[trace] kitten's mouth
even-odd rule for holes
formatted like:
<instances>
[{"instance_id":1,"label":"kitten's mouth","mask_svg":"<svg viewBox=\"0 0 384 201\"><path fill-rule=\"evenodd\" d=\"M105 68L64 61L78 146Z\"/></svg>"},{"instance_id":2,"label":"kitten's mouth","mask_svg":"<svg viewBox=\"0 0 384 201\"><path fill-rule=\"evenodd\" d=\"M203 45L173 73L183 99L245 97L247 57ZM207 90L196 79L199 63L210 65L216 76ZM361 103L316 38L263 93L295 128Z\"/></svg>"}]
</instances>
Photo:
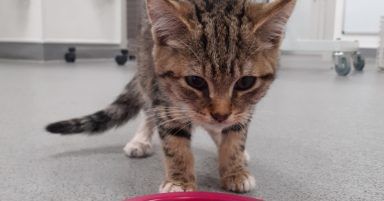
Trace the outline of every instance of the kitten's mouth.
<instances>
[{"instance_id":1,"label":"kitten's mouth","mask_svg":"<svg viewBox=\"0 0 384 201\"><path fill-rule=\"evenodd\" d=\"M207 127L214 128L214 130L221 130L232 126L236 124L235 122L227 121L229 120L222 122L218 122L214 120L208 119L210 120L202 119L197 119L196 122L204 127Z\"/></svg>"},{"instance_id":2,"label":"kitten's mouth","mask_svg":"<svg viewBox=\"0 0 384 201\"><path fill-rule=\"evenodd\" d=\"M229 120L224 120L226 121L219 122L215 120L211 120L212 124L216 125L225 126L230 126L234 123L233 122Z\"/></svg>"},{"instance_id":3,"label":"kitten's mouth","mask_svg":"<svg viewBox=\"0 0 384 201\"><path fill-rule=\"evenodd\" d=\"M232 115L225 120L221 121L218 121L213 118L212 117L201 112L194 112L194 118L193 118L195 122L206 127L214 127L217 129L224 129L232 126L236 124L236 120L231 117Z\"/></svg>"}]
</instances>

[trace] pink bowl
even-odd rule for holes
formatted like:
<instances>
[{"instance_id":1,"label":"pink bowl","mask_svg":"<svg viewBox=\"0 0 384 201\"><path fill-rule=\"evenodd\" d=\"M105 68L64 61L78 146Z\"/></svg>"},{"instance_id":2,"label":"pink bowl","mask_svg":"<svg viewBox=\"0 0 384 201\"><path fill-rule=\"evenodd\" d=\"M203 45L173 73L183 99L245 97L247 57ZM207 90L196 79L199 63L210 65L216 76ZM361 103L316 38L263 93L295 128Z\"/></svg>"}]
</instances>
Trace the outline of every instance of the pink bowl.
<instances>
[{"instance_id":1,"label":"pink bowl","mask_svg":"<svg viewBox=\"0 0 384 201\"><path fill-rule=\"evenodd\" d=\"M190 193L172 193L158 194L139 197L125 200L126 201L262 201L262 200L254 198L235 195L230 194L218 193L196 192L192 192Z\"/></svg>"}]
</instances>

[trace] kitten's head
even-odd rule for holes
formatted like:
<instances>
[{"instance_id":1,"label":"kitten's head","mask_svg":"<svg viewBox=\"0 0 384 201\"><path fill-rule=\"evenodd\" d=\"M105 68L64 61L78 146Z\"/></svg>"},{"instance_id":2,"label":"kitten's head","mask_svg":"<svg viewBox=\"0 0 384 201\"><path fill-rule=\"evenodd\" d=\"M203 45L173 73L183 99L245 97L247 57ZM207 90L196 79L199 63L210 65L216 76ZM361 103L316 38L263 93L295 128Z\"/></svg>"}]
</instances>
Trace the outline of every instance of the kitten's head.
<instances>
[{"instance_id":1,"label":"kitten's head","mask_svg":"<svg viewBox=\"0 0 384 201\"><path fill-rule=\"evenodd\" d=\"M152 33L155 43L153 50L156 74L159 78L159 85L162 91L177 105L189 111L194 121L222 127L229 126L234 124L247 122L255 104L264 96L275 75L278 56L278 51L283 35L285 25L295 5L296 0L278 0L273 3L267 4L256 3L251 0L147 0L147 8L149 19L152 25Z\"/></svg>"}]
</instances>

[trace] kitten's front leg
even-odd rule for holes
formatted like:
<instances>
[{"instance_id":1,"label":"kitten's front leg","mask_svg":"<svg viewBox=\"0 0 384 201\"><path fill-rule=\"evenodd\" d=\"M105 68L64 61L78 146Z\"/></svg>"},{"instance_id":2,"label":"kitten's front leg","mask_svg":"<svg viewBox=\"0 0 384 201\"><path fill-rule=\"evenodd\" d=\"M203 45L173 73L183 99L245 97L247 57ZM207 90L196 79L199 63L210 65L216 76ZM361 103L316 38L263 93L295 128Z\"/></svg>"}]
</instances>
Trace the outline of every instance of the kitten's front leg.
<instances>
[{"instance_id":1,"label":"kitten's front leg","mask_svg":"<svg viewBox=\"0 0 384 201\"><path fill-rule=\"evenodd\" d=\"M240 193L245 193L250 191L255 188L255 180L246 167L246 158L244 153L245 149L245 144L247 133L247 127L239 125L236 125L224 130L222 134L222 140L221 144L219 148L219 168L221 180L222 187L226 190L235 192Z\"/></svg>"},{"instance_id":2,"label":"kitten's front leg","mask_svg":"<svg viewBox=\"0 0 384 201\"><path fill-rule=\"evenodd\" d=\"M193 155L191 151L191 128L189 125L186 129L185 126L172 127L168 127L166 126L162 126L158 128L160 136L162 141L163 150L165 155L165 159L166 179L160 187L160 193L175 192L188 192L196 190L196 181L194 171L194 160Z\"/></svg>"},{"instance_id":3,"label":"kitten's front leg","mask_svg":"<svg viewBox=\"0 0 384 201\"><path fill-rule=\"evenodd\" d=\"M212 139L216 145L219 150L220 148L220 147L222 140L222 132L215 131L213 130L207 129L208 132ZM249 153L245 150L244 153L246 165L247 164L250 162L250 157Z\"/></svg>"}]
</instances>

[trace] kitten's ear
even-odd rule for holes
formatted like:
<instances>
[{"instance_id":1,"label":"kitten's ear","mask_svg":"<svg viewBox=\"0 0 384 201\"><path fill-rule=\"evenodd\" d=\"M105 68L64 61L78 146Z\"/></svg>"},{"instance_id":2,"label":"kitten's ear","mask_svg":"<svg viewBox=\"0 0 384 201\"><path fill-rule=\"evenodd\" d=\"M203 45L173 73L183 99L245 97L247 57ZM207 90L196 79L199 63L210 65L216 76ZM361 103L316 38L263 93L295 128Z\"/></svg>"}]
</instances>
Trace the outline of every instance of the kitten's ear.
<instances>
[{"instance_id":1,"label":"kitten's ear","mask_svg":"<svg viewBox=\"0 0 384 201\"><path fill-rule=\"evenodd\" d=\"M194 8L191 3L185 0L147 0L147 10L149 19L152 26L152 31L156 42L161 45L174 45L187 34L194 29L195 24L193 22L193 18Z\"/></svg>"},{"instance_id":2,"label":"kitten's ear","mask_svg":"<svg viewBox=\"0 0 384 201\"><path fill-rule=\"evenodd\" d=\"M282 37L284 33L285 27L294 9L297 0L275 0L274 2L266 4L251 4L248 8L248 15L251 19L253 23L252 28L252 32L262 34L259 36L263 37L273 43L272 45L279 45L276 43L280 43Z\"/></svg>"}]
</instances>

